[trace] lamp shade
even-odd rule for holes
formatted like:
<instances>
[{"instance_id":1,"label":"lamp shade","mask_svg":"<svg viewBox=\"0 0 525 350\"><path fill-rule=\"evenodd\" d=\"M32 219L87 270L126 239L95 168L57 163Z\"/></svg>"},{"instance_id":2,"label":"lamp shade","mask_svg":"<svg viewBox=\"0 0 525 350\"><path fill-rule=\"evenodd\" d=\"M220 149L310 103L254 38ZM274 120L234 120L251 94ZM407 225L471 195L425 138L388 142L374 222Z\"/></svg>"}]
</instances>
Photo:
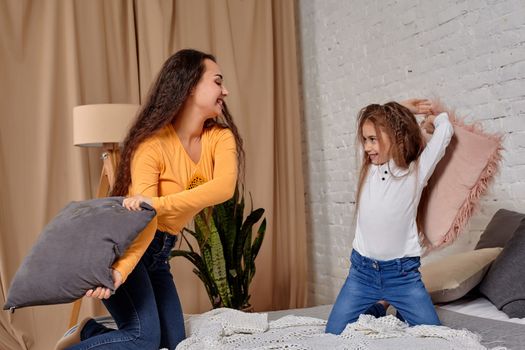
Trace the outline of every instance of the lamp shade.
<instances>
[{"instance_id":1,"label":"lamp shade","mask_svg":"<svg viewBox=\"0 0 525 350\"><path fill-rule=\"evenodd\" d=\"M90 105L84 105L73 107L73 137L74 145L88 147L102 147L104 143L122 143L132 123L136 116L139 106L134 104L94 104Z\"/></svg>"}]
</instances>

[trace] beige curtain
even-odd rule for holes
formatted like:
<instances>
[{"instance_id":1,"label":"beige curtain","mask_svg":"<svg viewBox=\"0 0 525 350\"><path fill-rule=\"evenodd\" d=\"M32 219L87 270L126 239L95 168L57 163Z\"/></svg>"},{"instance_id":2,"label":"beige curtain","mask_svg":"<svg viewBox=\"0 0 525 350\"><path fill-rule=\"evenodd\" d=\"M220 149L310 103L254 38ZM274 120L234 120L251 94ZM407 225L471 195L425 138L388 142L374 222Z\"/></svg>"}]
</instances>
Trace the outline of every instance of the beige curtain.
<instances>
[{"instance_id":1,"label":"beige curtain","mask_svg":"<svg viewBox=\"0 0 525 350\"><path fill-rule=\"evenodd\" d=\"M91 198L95 191L100 169L99 150L80 149L72 145L71 111L74 105L98 103L139 103L146 96L148 88L165 59L179 48L191 47L216 54L230 93L228 101L246 143L247 165L246 187L253 197L255 207L265 207L268 221L267 235L257 262L257 271L252 287L252 303L258 311L304 306L306 287L306 243L301 157L300 122L294 0L234 0L136 1L0 0L0 186L2 193L0 204L0 302L4 303L10 281L44 225L69 201ZM64 331L69 319L71 305L24 308L10 314L0 313L0 349L49 349ZM172 266L185 313L201 312L210 308L204 288L183 259L175 259ZM85 298L81 314L97 314L104 311L99 305Z\"/></svg>"},{"instance_id":2,"label":"beige curtain","mask_svg":"<svg viewBox=\"0 0 525 350\"><path fill-rule=\"evenodd\" d=\"M274 33L289 33L285 35L274 35L274 118L275 123L274 130L275 157L274 166L274 224L278 233L274 236L273 252L275 257L274 262L272 279L277 288L273 288L273 303L283 308L303 307L307 304L306 285L306 233L303 172L302 174L301 141L300 99L298 90L299 74L299 63L295 32L295 7L292 1L275 1L272 13ZM281 266L288 266L284 270Z\"/></svg>"}]
</instances>

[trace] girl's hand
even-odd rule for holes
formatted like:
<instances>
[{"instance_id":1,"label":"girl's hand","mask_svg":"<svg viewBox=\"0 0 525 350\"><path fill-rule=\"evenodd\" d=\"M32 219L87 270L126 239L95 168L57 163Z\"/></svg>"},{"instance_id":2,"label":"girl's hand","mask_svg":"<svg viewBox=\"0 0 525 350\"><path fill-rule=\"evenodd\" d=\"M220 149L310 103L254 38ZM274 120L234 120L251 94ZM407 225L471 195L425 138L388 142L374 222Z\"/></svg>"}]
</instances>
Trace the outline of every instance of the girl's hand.
<instances>
[{"instance_id":1,"label":"girl's hand","mask_svg":"<svg viewBox=\"0 0 525 350\"><path fill-rule=\"evenodd\" d=\"M123 201L123 207L129 210L138 211L143 210L140 206L141 203L146 203L151 206L152 205L152 201L150 197L146 197L141 195L136 195L134 196L125 198Z\"/></svg>"},{"instance_id":2,"label":"girl's hand","mask_svg":"<svg viewBox=\"0 0 525 350\"><path fill-rule=\"evenodd\" d=\"M434 123L436 116L431 114L432 115L428 115L422 123L421 127L429 134L433 134L434 130L435 130Z\"/></svg>"},{"instance_id":3,"label":"girl's hand","mask_svg":"<svg viewBox=\"0 0 525 350\"><path fill-rule=\"evenodd\" d=\"M87 297L91 297L101 299L108 299L111 295L111 290L108 288L102 287L98 287L95 289L91 289L86 292L85 296ZM121 273L114 269L112 269L112 276L114 283L114 289L116 290L122 283L122 278Z\"/></svg>"},{"instance_id":4,"label":"girl's hand","mask_svg":"<svg viewBox=\"0 0 525 350\"><path fill-rule=\"evenodd\" d=\"M414 114L423 114L427 115L432 113L432 101L428 99L419 99L413 98L400 102L400 104L407 108Z\"/></svg>"}]
</instances>

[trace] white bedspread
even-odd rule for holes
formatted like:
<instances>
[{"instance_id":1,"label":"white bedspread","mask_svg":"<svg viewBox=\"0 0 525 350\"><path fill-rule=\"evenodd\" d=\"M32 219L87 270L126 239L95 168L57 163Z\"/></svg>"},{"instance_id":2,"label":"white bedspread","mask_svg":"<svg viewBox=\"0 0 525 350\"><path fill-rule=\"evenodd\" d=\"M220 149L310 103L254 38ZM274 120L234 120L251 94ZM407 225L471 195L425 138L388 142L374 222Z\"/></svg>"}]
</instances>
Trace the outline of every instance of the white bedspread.
<instances>
[{"instance_id":1,"label":"white bedspread","mask_svg":"<svg viewBox=\"0 0 525 350\"><path fill-rule=\"evenodd\" d=\"M444 350L448 349L467 350L488 349L480 344L478 336L466 330L456 330L441 326L421 326L409 327L391 315L377 319L369 315L361 315L358 321L348 325L341 335L337 336L324 333L326 321L316 318L292 316L286 316L275 321L268 322L266 313L245 313L235 310L222 308L213 310L209 312L191 317L186 324L187 339L180 343L176 350L190 350L271 349L319 350L326 349L334 350L341 349L356 350L395 349L409 350L413 349ZM500 347L495 349L505 349Z\"/></svg>"}]
</instances>

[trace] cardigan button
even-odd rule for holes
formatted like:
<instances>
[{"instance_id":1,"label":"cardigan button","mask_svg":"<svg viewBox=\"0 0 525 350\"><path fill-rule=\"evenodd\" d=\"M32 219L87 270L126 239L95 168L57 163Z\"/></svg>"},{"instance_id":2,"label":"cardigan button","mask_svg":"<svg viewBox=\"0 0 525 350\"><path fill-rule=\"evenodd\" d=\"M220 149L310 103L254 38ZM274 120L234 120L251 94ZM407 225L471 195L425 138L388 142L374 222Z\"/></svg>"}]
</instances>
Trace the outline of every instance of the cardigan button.
<instances>
[{"instance_id":1,"label":"cardigan button","mask_svg":"<svg viewBox=\"0 0 525 350\"><path fill-rule=\"evenodd\" d=\"M382 177L383 182L385 179L385 177Z\"/></svg>"}]
</instances>

